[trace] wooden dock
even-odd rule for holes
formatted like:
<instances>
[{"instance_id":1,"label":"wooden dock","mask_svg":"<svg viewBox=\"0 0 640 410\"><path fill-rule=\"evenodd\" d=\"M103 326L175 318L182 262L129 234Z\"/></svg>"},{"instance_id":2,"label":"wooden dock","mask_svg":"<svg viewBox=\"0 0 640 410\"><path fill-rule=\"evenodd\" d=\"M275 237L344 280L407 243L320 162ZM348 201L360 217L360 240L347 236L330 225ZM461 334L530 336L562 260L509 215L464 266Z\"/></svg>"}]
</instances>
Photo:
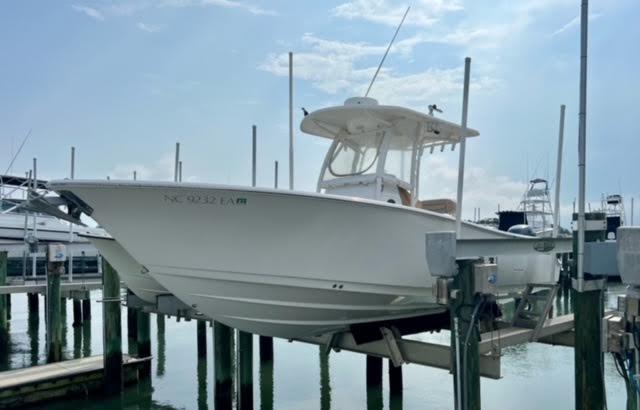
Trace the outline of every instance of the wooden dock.
<instances>
[{"instance_id":1,"label":"wooden dock","mask_svg":"<svg viewBox=\"0 0 640 410\"><path fill-rule=\"evenodd\" d=\"M41 279L38 281L33 281L29 280L24 282L15 280L4 286L0 286L0 295L4 294L25 293L46 293L46 279ZM102 288L102 279L92 279L88 280L76 279L72 281L62 281L60 285L61 292L82 291L88 291Z\"/></svg>"},{"instance_id":2,"label":"wooden dock","mask_svg":"<svg viewBox=\"0 0 640 410\"><path fill-rule=\"evenodd\" d=\"M0 372L0 408L23 406L43 401L70 395L77 395L82 396L101 390L103 377L103 354L90 357L59 362L27 368ZM138 368L149 361L152 357L142 358L135 358L125 355L123 359L123 366L125 383L130 383L138 380Z\"/></svg>"}]
</instances>

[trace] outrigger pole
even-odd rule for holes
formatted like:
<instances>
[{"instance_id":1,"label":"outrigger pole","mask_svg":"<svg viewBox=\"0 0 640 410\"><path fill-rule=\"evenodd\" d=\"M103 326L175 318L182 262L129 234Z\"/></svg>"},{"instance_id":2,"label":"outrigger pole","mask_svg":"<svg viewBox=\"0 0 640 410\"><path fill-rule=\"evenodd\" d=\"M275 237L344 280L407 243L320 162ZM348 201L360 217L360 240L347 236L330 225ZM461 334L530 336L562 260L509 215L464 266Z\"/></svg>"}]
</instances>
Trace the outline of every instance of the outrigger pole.
<instances>
[{"instance_id":1,"label":"outrigger pole","mask_svg":"<svg viewBox=\"0 0 640 410\"><path fill-rule=\"evenodd\" d=\"M411 7L407 7L407 9L404 14L401 21L396 30L384 54L378 67L364 96L367 97L371 89L388 54L392 45L395 40L400 29L405 20L408 13Z\"/></svg>"}]
</instances>

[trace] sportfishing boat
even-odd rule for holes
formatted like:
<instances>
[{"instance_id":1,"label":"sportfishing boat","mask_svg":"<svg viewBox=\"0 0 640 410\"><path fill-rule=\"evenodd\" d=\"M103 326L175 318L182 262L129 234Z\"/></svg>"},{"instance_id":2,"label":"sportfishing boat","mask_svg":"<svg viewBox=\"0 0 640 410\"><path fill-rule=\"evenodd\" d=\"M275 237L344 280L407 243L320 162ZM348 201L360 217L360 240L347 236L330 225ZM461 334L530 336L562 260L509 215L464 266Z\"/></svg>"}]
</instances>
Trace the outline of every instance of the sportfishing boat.
<instances>
[{"instance_id":1,"label":"sportfishing boat","mask_svg":"<svg viewBox=\"0 0 640 410\"><path fill-rule=\"evenodd\" d=\"M85 180L59 180L50 182L50 188L98 221L151 276L180 299L201 312L227 325L256 334L292 338L342 331L355 325L442 313L444 308L437 304L431 288L436 280L430 274L425 257L425 232L454 231L456 221L451 215L430 210L434 201L419 201L420 164L423 154L458 144L463 137L476 137L478 133L430 115L401 107L380 105L372 98L350 98L344 105L318 110L307 115L301 123L302 132L331 140L331 144L321 168L316 193L198 183ZM460 236L466 239L520 238L516 235L462 221Z\"/></svg>"},{"instance_id":2,"label":"sportfishing boat","mask_svg":"<svg viewBox=\"0 0 640 410\"><path fill-rule=\"evenodd\" d=\"M516 211L505 211L499 212L499 229L521 235L536 237L552 237L554 232L553 221L553 209L550 198L548 181L541 178L535 178L529 181L529 185L523 196ZM559 277L561 265L555 254L547 254L534 253L527 255L517 255L499 256L498 261L498 274L502 279L505 286L512 280L514 286L521 285L520 278L526 277L530 283L545 284L552 284L557 283Z\"/></svg>"}]
</instances>

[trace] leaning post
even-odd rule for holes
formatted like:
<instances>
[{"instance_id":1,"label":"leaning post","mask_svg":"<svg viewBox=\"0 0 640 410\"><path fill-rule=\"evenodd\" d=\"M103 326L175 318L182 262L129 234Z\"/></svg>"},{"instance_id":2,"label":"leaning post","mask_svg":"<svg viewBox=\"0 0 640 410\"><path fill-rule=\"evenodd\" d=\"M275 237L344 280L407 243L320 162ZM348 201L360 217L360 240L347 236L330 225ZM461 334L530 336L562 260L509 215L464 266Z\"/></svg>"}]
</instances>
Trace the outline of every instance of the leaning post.
<instances>
[{"instance_id":1,"label":"leaning post","mask_svg":"<svg viewBox=\"0 0 640 410\"><path fill-rule=\"evenodd\" d=\"M105 259L103 259L103 324L104 328L103 332L104 384L104 392L108 395L120 394L123 389L123 361L121 331L121 312L120 281L117 273Z\"/></svg>"}]
</instances>

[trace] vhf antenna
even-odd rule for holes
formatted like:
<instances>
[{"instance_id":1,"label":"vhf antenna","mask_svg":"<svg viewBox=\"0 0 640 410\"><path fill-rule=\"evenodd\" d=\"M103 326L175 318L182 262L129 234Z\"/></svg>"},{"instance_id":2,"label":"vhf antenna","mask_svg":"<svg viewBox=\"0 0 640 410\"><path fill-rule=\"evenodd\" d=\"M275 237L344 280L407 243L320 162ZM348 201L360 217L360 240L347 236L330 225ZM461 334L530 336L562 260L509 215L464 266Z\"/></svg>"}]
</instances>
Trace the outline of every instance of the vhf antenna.
<instances>
[{"instance_id":1,"label":"vhf antenna","mask_svg":"<svg viewBox=\"0 0 640 410\"><path fill-rule=\"evenodd\" d=\"M405 12L400 23L395 32L386 50L376 71L366 92L364 97L367 97L372 87L383 64L398 33L410 9L410 5Z\"/></svg>"}]
</instances>

